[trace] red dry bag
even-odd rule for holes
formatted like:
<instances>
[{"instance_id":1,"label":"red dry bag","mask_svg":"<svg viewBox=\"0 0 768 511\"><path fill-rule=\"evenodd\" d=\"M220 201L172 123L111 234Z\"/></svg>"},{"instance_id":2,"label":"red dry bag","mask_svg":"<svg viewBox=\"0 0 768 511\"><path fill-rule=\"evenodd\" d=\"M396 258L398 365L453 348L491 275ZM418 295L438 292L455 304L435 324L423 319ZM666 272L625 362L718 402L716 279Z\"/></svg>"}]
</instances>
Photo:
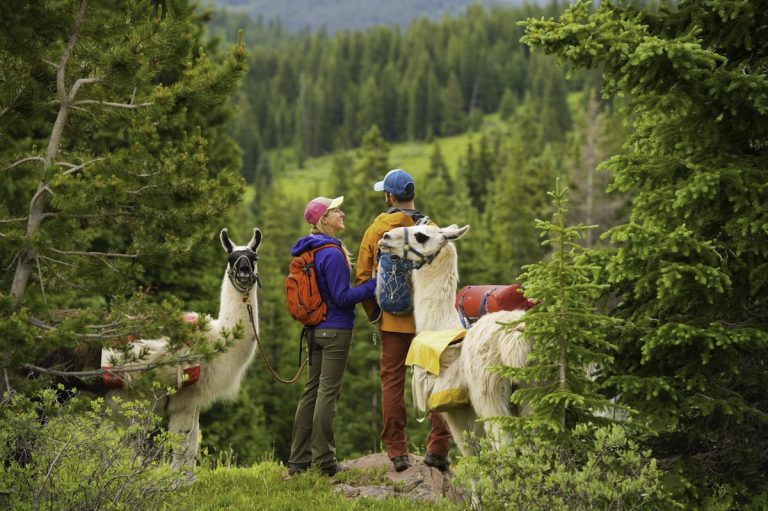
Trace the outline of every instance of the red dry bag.
<instances>
[{"instance_id":1,"label":"red dry bag","mask_svg":"<svg viewBox=\"0 0 768 511\"><path fill-rule=\"evenodd\" d=\"M456 299L456 308L461 316L462 322L467 327L485 314L503 310L527 310L533 306L534 302L524 297L520 285L516 284L509 285L473 285L463 287L458 293Z\"/></svg>"}]
</instances>

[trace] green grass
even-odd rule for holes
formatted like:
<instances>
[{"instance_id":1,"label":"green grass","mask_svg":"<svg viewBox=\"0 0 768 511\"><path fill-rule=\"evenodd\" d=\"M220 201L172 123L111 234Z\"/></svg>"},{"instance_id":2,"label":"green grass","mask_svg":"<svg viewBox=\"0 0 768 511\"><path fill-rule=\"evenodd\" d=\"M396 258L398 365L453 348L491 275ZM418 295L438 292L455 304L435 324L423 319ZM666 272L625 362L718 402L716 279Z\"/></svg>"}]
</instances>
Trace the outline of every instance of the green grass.
<instances>
[{"instance_id":1,"label":"green grass","mask_svg":"<svg viewBox=\"0 0 768 511\"><path fill-rule=\"evenodd\" d=\"M417 182L426 175L430 167L430 159L433 152L435 143L439 144L444 159L452 176L456 177L460 160L466 156L469 141L476 143L480 136L480 131L475 131L449 137L437 137L434 142L407 142L390 144L389 164L390 168L402 168L408 171ZM303 168L298 168L291 150L271 151L270 156L280 169L277 173L276 184L286 196L304 201L328 191L322 186L326 183L331 170L333 155L328 155L307 159ZM507 129L497 114L485 116L483 129ZM356 162L357 148L348 152Z\"/></svg>"},{"instance_id":2,"label":"green grass","mask_svg":"<svg viewBox=\"0 0 768 511\"><path fill-rule=\"evenodd\" d=\"M385 477L384 472L371 471L367 472L352 469L345 471L330 479L316 471L311 471L289 478L286 468L275 462L265 461L246 468L219 468L198 470L196 484L178 489L173 496L173 500L158 511L173 511L181 509L186 511L233 510L244 511L359 510L407 511L417 508L421 510L457 510L456 506L447 501L432 503L412 500L406 497L390 498L382 500L367 498L348 498L334 489L334 484L343 483L354 485L370 484L377 485L387 484L399 489Z\"/></svg>"}]
</instances>

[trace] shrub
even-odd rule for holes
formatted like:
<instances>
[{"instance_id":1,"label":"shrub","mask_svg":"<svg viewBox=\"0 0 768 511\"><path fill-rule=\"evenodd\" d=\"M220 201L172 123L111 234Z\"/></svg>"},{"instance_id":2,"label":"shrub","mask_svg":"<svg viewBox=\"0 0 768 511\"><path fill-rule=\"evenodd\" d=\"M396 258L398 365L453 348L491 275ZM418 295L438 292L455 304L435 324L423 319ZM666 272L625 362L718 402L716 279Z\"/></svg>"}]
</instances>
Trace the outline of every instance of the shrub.
<instances>
[{"instance_id":1,"label":"shrub","mask_svg":"<svg viewBox=\"0 0 768 511\"><path fill-rule=\"evenodd\" d=\"M662 480L663 475L647 452L639 452L636 444L630 439L622 426L614 424L594 431L594 436L589 435L587 426L577 426L574 431L575 449L564 450L552 442L536 436L519 435L498 451L493 451L486 445L478 456L462 460L456 468L456 482L465 488L473 509L579 510L592 509L630 510L661 510L682 509L681 505L663 489Z\"/></svg>"},{"instance_id":2,"label":"shrub","mask_svg":"<svg viewBox=\"0 0 768 511\"><path fill-rule=\"evenodd\" d=\"M73 392L65 401L58 401L63 388L58 390L44 389L31 398L17 393L6 393L0 405L0 506L18 510L44 509L49 510L108 510L151 509L167 499L174 483L170 467L161 462L172 446L169 435L159 429L159 418L141 411L145 403L126 404L121 411L124 425L117 425L102 400L86 400Z\"/></svg>"}]
</instances>

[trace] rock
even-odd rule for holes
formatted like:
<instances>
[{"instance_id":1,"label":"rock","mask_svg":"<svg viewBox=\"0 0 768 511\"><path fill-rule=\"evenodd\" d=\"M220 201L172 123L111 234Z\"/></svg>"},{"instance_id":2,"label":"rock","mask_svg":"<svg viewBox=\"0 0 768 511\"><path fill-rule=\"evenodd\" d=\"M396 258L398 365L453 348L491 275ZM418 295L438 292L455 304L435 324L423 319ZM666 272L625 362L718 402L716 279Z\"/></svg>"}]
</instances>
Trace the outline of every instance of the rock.
<instances>
[{"instance_id":1,"label":"rock","mask_svg":"<svg viewBox=\"0 0 768 511\"><path fill-rule=\"evenodd\" d=\"M346 480L343 484L336 484L336 490L343 493L348 498L365 497L379 499L395 496L411 498L415 500L435 502L441 497L446 498L454 502L460 502L464 500L463 492L453 487L451 472L443 473L436 469L423 464L423 457L411 455L412 466L401 472L395 472L393 465L385 453L376 453L353 460L346 460L342 464L345 468L356 469L363 472L369 472L371 476L368 481L364 476L359 482ZM376 478L380 481L382 473L392 483L382 482L377 483Z\"/></svg>"}]
</instances>

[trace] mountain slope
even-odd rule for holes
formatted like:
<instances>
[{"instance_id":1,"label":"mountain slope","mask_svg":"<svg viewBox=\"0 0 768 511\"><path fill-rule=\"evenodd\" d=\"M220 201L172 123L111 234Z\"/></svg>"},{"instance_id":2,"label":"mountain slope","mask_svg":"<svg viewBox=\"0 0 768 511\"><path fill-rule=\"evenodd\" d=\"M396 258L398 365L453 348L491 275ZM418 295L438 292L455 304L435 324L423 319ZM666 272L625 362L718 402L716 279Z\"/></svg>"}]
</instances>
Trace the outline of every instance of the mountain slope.
<instances>
[{"instance_id":1,"label":"mountain slope","mask_svg":"<svg viewBox=\"0 0 768 511\"><path fill-rule=\"evenodd\" d=\"M478 3L486 5L521 5L524 0L335 0L285 0L279 3L272 0L207 0L216 7L245 12L249 14L255 22L260 16L264 21L280 19L283 26L292 32L308 27L314 30L323 26L330 32L346 29L363 29L373 25L385 25L405 27L415 18L424 16L433 19L438 19L446 14L457 15L471 5Z\"/></svg>"}]
</instances>

